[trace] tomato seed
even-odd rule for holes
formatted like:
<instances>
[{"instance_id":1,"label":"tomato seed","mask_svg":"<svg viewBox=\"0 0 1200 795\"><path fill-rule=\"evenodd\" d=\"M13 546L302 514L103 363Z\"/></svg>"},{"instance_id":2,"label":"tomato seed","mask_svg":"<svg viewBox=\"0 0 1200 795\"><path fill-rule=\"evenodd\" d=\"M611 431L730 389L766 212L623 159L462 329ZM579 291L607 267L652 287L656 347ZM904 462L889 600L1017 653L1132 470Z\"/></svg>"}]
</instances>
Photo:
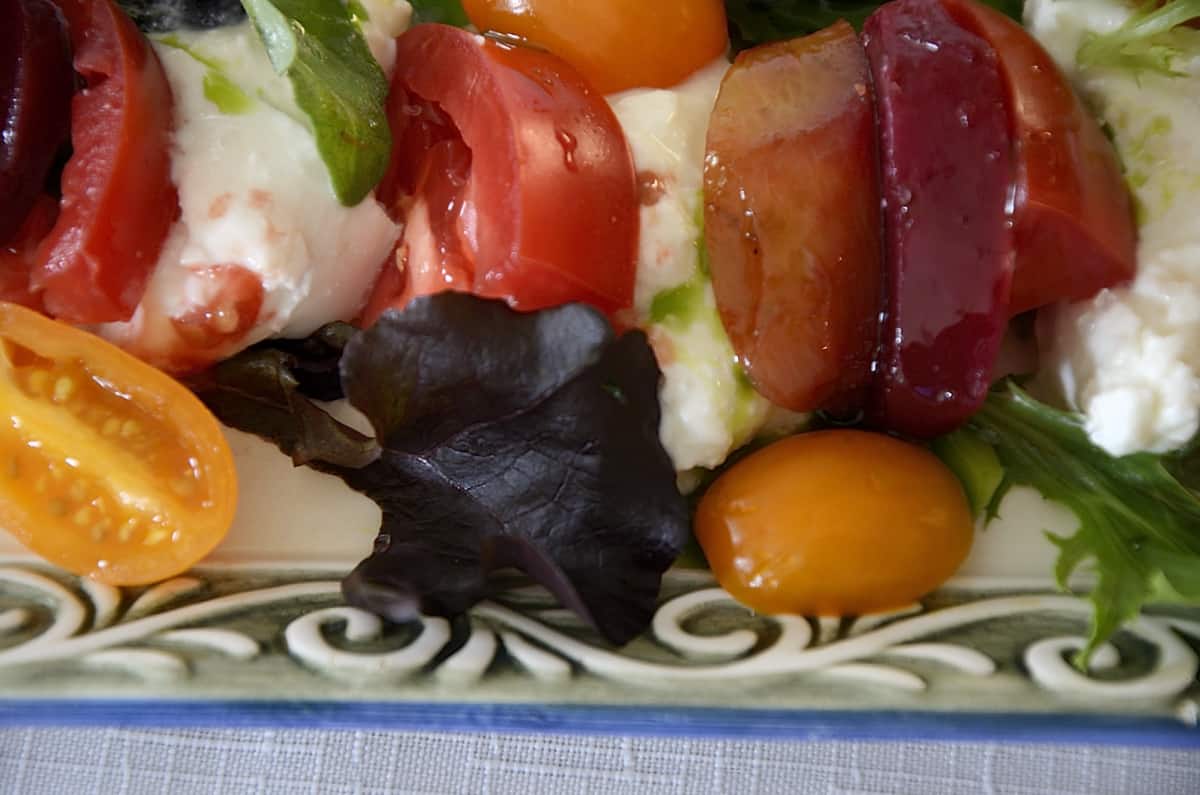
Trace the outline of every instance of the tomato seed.
<instances>
[{"instance_id":1,"label":"tomato seed","mask_svg":"<svg viewBox=\"0 0 1200 795\"><path fill-rule=\"evenodd\" d=\"M68 505L66 501L60 498L54 498L49 501L47 506L50 513L56 517L60 517L65 515L68 509Z\"/></svg>"},{"instance_id":2,"label":"tomato seed","mask_svg":"<svg viewBox=\"0 0 1200 795\"><path fill-rule=\"evenodd\" d=\"M121 427L121 422L118 418L109 416L104 422L101 429L102 435L106 437L114 437L119 434Z\"/></svg>"},{"instance_id":3,"label":"tomato seed","mask_svg":"<svg viewBox=\"0 0 1200 795\"><path fill-rule=\"evenodd\" d=\"M76 480L70 487L68 491L68 498L75 502L81 502L87 497L87 490L85 485L83 482Z\"/></svg>"},{"instance_id":4,"label":"tomato seed","mask_svg":"<svg viewBox=\"0 0 1200 795\"><path fill-rule=\"evenodd\" d=\"M139 424L135 421L131 419L127 419L122 424L120 430L121 437L127 439L131 439L137 435L141 429Z\"/></svg>"},{"instance_id":5,"label":"tomato seed","mask_svg":"<svg viewBox=\"0 0 1200 795\"><path fill-rule=\"evenodd\" d=\"M143 542L146 545L151 546L156 545L167 539L169 532L165 529L157 529L149 534Z\"/></svg>"},{"instance_id":6,"label":"tomato seed","mask_svg":"<svg viewBox=\"0 0 1200 795\"><path fill-rule=\"evenodd\" d=\"M30 391L37 395L44 395L49 385L50 377L49 371L41 370L34 370L28 377L27 384Z\"/></svg>"},{"instance_id":7,"label":"tomato seed","mask_svg":"<svg viewBox=\"0 0 1200 795\"><path fill-rule=\"evenodd\" d=\"M76 511L72 517L72 521L79 527L84 527L92 524L95 518L95 512L88 506L84 506Z\"/></svg>"},{"instance_id":8,"label":"tomato seed","mask_svg":"<svg viewBox=\"0 0 1200 795\"><path fill-rule=\"evenodd\" d=\"M73 380L66 376L61 376L56 379L52 398L54 402L59 404L66 403L75 392L75 384Z\"/></svg>"},{"instance_id":9,"label":"tomato seed","mask_svg":"<svg viewBox=\"0 0 1200 795\"><path fill-rule=\"evenodd\" d=\"M120 542L129 542L138 528L138 524L137 520L129 517L118 531L118 538Z\"/></svg>"}]
</instances>

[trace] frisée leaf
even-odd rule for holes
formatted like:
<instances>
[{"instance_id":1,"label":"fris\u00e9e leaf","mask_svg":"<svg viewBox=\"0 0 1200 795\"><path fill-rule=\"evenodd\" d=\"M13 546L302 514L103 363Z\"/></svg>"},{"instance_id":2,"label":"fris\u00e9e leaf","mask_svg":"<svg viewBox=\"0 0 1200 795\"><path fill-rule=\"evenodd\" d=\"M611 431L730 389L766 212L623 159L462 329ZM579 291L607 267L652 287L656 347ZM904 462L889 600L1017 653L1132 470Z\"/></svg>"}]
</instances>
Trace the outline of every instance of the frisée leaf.
<instances>
[{"instance_id":1,"label":"fris\u00e9e leaf","mask_svg":"<svg viewBox=\"0 0 1200 795\"><path fill-rule=\"evenodd\" d=\"M381 505L384 520L373 553L343 581L347 601L398 622L423 614L456 616L489 594L489 573L514 566L534 578L613 643L624 644L645 629L654 611L662 576L689 539L687 503L677 490L674 469L659 440L658 366L643 333L634 331L617 338L603 316L585 305L569 305L533 313L518 313L504 304L454 292L415 299L403 312L388 312L372 328L343 337L342 326L329 327L304 343L273 341L227 361L193 385L199 395L223 422L274 441L294 458L337 476ZM333 419L307 398L328 399L340 391L370 422L376 437L369 439ZM332 388L330 362L337 360L338 390Z\"/></svg>"},{"instance_id":2,"label":"fris\u00e9e leaf","mask_svg":"<svg viewBox=\"0 0 1200 795\"><path fill-rule=\"evenodd\" d=\"M306 115L338 200L349 207L361 202L381 180L389 162L392 141L385 108L389 82L370 51L347 5L340 0L242 0L275 70L290 79L297 104Z\"/></svg>"},{"instance_id":3,"label":"fris\u00e9e leaf","mask_svg":"<svg viewBox=\"0 0 1200 795\"><path fill-rule=\"evenodd\" d=\"M1174 77L1187 74L1176 69L1175 64L1184 54L1179 41L1169 38L1173 32L1192 36L1200 51L1200 32L1180 30L1187 23L1200 18L1200 0L1169 0L1165 3L1145 2L1118 28L1108 33L1088 36L1077 52L1076 61L1081 66L1095 66L1127 69L1135 73L1150 72Z\"/></svg>"},{"instance_id":4,"label":"fris\u00e9e leaf","mask_svg":"<svg viewBox=\"0 0 1200 795\"><path fill-rule=\"evenodd\" d=\"M1154 594L1158 580L1164 580L1179 594L1188 597L1200 596L1200 498L1173 475L1174 457L1142 453L1115 458L1089 442L1080 417L1040 403L1009 379L997 386L963 432L972 433L992 446L1005 470L1005 483L1031 486L1047 498L1069 507L1079 519L1079 529L1069 537L1049 535L1060 551L1055 573L1061 588L1073 571L1087 561L1094 567L1099 580L1090 595L1094 609L1088 645L1076 656L1076 664L1083 668L1094 650L1137 612Z\"/></svg>"}]
</instances>

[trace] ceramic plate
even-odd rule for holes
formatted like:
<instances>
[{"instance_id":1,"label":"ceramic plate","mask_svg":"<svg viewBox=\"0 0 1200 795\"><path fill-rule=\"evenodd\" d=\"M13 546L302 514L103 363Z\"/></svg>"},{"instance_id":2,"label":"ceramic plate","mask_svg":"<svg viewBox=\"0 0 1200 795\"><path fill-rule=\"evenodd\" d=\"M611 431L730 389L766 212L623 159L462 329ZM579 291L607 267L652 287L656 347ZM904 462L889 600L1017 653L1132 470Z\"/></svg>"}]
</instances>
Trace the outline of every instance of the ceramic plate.
<instances>
[{"instance_id":1,"label":"ceramic plate","mask_svg":"<svg viewBox=\"0 0 1200 795\"><path fill-rule=\"evenodd\" d=\"M490 729L790 737L989 738L1198 746L1200 610L1147 611L1101 650L1088 676L1071 668L1068 656L1081 645L1090 609L1085 599L1055 591L1048 577L1055 552L1041 531L1072 518L1031 493L1015 491L1002 506L1002 518L981 532L960 576L920 603L889 614L829 619L756 615L733 603L704 570L678 568L668 573L651 630L623 650L609 648L540 589L516 580L496 598L454 622L433 618L412 626L390 626L342 602L338 579L370 549L378 510L331 478L292 466L272 448L242 434L230 434L244 476L242 504L234 531L203 568L149 588L116 589L65 575L31 558L5 537L0 544L0 723L23 724L378 726L453 730Z\"/></svg>"}]
</instances>

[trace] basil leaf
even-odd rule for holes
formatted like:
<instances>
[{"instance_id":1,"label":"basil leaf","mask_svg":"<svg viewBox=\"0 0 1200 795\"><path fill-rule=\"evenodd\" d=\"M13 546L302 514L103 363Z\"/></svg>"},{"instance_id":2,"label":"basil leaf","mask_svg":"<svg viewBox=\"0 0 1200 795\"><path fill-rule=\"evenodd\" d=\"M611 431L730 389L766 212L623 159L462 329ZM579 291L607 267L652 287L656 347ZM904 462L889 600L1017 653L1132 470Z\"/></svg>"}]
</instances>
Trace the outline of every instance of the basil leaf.
<instances>
[{"instance_id":1,"label":"basil leaf","mask_svg":"<svg viewBox=\"0 0 1200 795\"><path fill-rule=\"evenodd\" d=\"M413 10L413 23L438 23L461 27L469 26L470 21L463 8L460 0L409 0Z\"/></svg>"},{"instance_id":2,"label":"basil leaf","mask_svg":"<svg viewBox=\"0 0 1200 795\"><path fill-rule=\"evenodd\" d=\"M1070 537L1050 536L1060 551L1055 575L1064 589L1069 575L1085 561L1094 565L1099 581L1090 596L1094 609L1090 639L1075 661L1082 668L1094 650L1154 596L1157 581L1164 578L1177 593L1186 596L1200 593L1200 499L1171 474L1173 457L1142 453L1115 458L1089 442L1080 417L1040 403L1010 380L1000 384L964 429L991 445L1005 469L1007 482L1034 487L1045 497L1070 507L1080 521L1079 529Z\"/></svg>"},{"instance_id":3,"label":"basil leaf","mask_svg":"<svg viewBox=\"0 0 1200 795\"><path fill-rule=\"evenodd\" d=\"M290 78L298 107L307 115L319 152L329 173L335 194L342 205L353 206L361 202L380 181L388 165L392 141L385 110L389 82L370 51L347 6L340 0L242 0L276 71Z\"/></svg>"},{"instance_id":4,"label":"basil leaf","mask_svg":"<svg viewBox=\"0 0 1200 795\"><path fill-rule=\"evenodd\" d=\"M859 30L863 23L883 3L878 0L726 0L726 12L730 27L730 36L735 52L761 44L808 35L844 19ZM981 0L986 4L1020 22L1022 9L1022 0Z\"/></svg>"}]
</instances>

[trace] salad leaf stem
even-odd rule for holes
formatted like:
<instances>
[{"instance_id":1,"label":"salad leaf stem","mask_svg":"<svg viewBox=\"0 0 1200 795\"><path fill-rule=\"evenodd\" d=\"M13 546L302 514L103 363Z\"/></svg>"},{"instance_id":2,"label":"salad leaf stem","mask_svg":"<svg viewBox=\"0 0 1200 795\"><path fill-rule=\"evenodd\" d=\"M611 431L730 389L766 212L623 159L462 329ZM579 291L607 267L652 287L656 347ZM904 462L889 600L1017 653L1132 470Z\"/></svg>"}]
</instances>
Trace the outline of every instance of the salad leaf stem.
<instances>
[{"instance_id":1,"label":"salad leaf stem","mask_svg":"<svg viewBox=\"0 0 1200 795\"><path fill-rule=\"evenodd\" d=\"M1170 0L1160 6L1152 0L1145 3L1120 27L1109 33L1089 36L1078 50L1076 58L1078 64L1085 67L1096 66L1128 69L1137 74L1146 71L1176 77L1186 74L1174 68L1174 63L1182 54L1179 48L1161 38L1166 34L1200 17L1200 0Z\"/></svg>"}]
</instances>

